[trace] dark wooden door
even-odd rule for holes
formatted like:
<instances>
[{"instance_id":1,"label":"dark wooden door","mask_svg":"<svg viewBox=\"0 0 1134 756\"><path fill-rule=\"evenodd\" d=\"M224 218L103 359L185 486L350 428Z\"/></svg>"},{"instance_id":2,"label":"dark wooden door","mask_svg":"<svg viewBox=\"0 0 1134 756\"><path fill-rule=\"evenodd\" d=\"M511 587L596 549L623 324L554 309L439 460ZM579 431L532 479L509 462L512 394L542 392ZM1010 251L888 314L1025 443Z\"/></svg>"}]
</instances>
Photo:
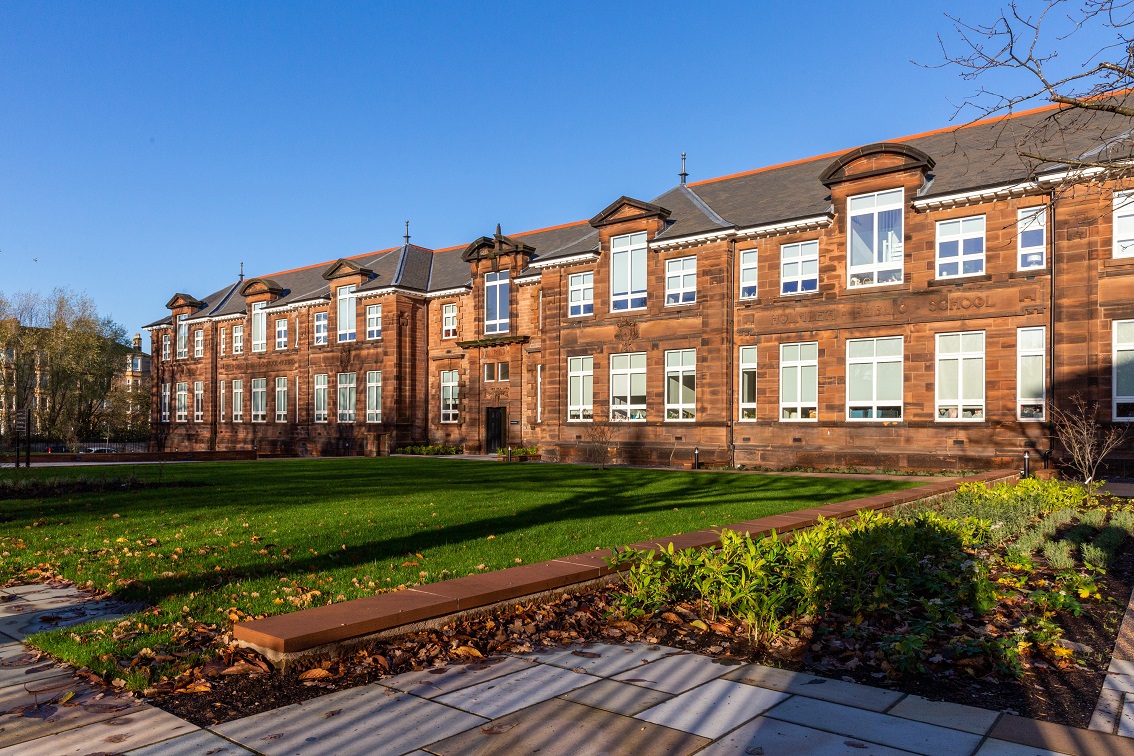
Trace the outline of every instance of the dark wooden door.
<instances>
[{"instance_id":1,"label":"dark wooden door","mask_svg":"<svg viewBox=\"0 0 1134 756\"><path fill-rule=\"evenodd\" d=\"M486 434L485 449L486 453L493 454L505 446L507 422L506 417L506 407L488 407L486 411Z\"/></svg>"}]
</instances>

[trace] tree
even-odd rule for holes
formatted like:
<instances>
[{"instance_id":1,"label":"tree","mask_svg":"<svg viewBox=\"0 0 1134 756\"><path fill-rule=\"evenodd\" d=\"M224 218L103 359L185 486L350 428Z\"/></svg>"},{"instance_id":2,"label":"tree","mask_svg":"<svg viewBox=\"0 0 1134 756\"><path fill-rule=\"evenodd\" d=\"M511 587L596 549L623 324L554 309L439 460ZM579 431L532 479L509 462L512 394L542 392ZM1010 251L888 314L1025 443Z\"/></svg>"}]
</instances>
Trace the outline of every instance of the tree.
<instances>
[{"instance_id":1,"label":"tree","mask_svg":"<svg viewBox=\"0 0 1134 756\"><path fill-rule=\"evenodd\" d=\"M977 89L958 106L958 114L972 120L1013 113L1021 109L1048 103L1061 105L1035 121L1022 138L1013 136L1017 154L1034 174L1062 165L1068 172L1061 185L1066 187L1086 181L1107 181L1134 175L1134 141L1125 134L1134 124L1134 59L1134 0L1044 0L1030 3L1010 2L992 21L970 21L947 15L953 26L953 33L938 37L946 65L960 69L962 78L979 84ZM1097 136L1103 147L1086 151L1073 135L1086 131Z\"/></svg>"},{"instance_id":2,"label":"tree","mask_svg":"<svg viewBox=\"0 0 1134 756\"><path fill-rule=\"evenodd\" d=\"M586 437L584 445L584 458L586 462L599 465L603 471L612 460L612 450L613 428L610 422L595 420L585 428Z\"/></svg>"},{"instance_id":3,"label":"tree","mask_svg":"<svg viewBox=\"0 0 1134 756\"><path fill-rule=\"evenodd\" d=\"M128 352L125 329L100 314L91 298L65 289L55 289L49 297L33 292L21 292L10 298L0 298L0 341L5 349L4 371L0 375L6 406L17 408L32 407L36 428L41 435L73 441L97 438L109 425L113 416L112 396L117 373L121 370Z\"/></svg>"},{"instance_id":4,"label":"tree","mask_svg":"<svg viewBox=\"0 0 1134 756\"><path fill-rule=\"evenodd\" d=\"M1098 484L1098 469L1105 458L1125 442L1127 429L1112 423L1103 424L1099 420L1099 406L1097 402L1089 402L1080 394L1076 393L1071 396L1063 406L1053 406L1051 415L1056 436L1070 458L1070 466L1087 486L1088 497L1092 499Z\"/></svg>"}]
</instances>

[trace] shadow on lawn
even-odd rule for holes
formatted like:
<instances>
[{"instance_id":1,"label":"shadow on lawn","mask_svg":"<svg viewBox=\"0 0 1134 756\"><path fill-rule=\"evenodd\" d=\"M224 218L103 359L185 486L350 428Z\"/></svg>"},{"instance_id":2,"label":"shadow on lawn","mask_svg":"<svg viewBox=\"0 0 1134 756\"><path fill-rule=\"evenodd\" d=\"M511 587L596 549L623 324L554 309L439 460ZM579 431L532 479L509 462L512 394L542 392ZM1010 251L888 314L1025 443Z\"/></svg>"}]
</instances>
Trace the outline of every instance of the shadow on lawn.
<instances>
[{"instance_id":1,"label":"shadow on lawn","mask_svg":"<svg viewBox=\"0 0 1134 756\"><path fill-rule=\"evenodd\" d=\"M139 585L120 591L122 598L160 600L175 594L215 590L231 583L273 576L305 575L348 566L401 561L406 555L445 545L482 543L487 536L523 532L539 526L617 514L634 515L671 511L676 503L691 506L706 503L743 505L766 498L770 506L757 513L732 512L733 517L715 524L721 526L745 519L815 506L831 501L833 492L840 501L872 495L888 488L874 480L845 483L836 493L819 481L802 484L800 480L769 477L755 481L729 480L723 497L721 480L691 473L677 487L670 483L656 491L658 478L625 471L597 472L580 483L576 468L572 480L551 481L532 472L519 478L508 470L487 472L465 482L416 477L411 486L412 494L453 493L454 489L495 485L507 496L509 488L519 494L536 483L544 490L563 490L565 498L479 519L348 546L342 550L321 554L304 554L281 564L264 562L230 566L219 571L172 578L139 578ZM250 509L279 509L295 504L311 504L310 495L294 492L269 502L245 505ZM547 553L549 559L578 552ZM339 489L335 495L350 496L352 491ZM286 484L286 478L272 477L277 484ZM380 533L380 522L373 527ZM364 495L365 487L355 493ZM612 542L608 546L626 545Z\"/></svg>"}]
</instances>

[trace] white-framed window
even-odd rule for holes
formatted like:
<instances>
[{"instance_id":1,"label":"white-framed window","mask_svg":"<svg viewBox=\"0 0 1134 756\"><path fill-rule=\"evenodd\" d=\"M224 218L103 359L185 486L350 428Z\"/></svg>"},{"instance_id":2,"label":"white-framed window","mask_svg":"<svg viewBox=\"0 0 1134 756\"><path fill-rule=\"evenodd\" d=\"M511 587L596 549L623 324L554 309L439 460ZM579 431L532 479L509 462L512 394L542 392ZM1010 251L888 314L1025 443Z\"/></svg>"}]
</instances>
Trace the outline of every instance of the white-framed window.
<instances>
[{"instance_id":1,"label":"white-framed window","mask_svg":"<svg viewBox=\"0 0 1134 756\"><path fill-rule=\"evenodd\" d=\"M168 333L162 335L161 358L166 361L170 360L171 350L170 336Z\"/></svg>"},{"instance_id":2,"label":"white-framed window","mask_svg":"<svg viewBox=\"0 0 1134 756\"><path fill-rule=\"evenodd\" d=\"M168 423L170 420L170 411L171 385L168 383L164 383L161 388L161 421Z\"/></svg>"},{"instance_id":3,"label":"white-framed window","mask_svg":"<svg viewBox=\"0 0 1134 756\"><path fill-rule=\"evenodd\" d=\"M692 349L665 351L666 386L665 391L665 420L670 421L691 421L696 419L696 350Z\"/></svg>"},{"instance_id":4,"label":"white-framed window","mask_svg":"<svg viewBox=\"0 0 1134 756\"><path fill-rule=\"evenodd\" d=\"M232 421L235 423L243 422L243 379L234 379L232 382Z\"/></svg>"},{"instance_id":5,"label":"white-framed window","mask_svg":"<svg viewBox=\"0 0 1134 756\"><path fill-rule=\"evenodd\" d=\"M903 415L903 337L890 337L847 340L847 420L900 420Z\"/></svg>"},{"instance_id":6,"label":"white-framed window","mask_svg":"<svg viewBox=\"0 0 1134 756\"><path fill-rule=\"evenodd\" d=\"M1123 320L1113 322L1113 420L1118 421L1134 421L1134 320Z\"/></svg>"},{"instance_id":7,"label":"white-framed window","mask_svg":"<svg viewBox=\"0 0 1134 756\"><path fill-rule=\"evenodd\" d=\"M218 391L217 395L218 399L218 418L219 422L226 422L226 381L220 380L218 383Z\"/></svg>"},{"instance_id":8,"label":"white-framed window","mask_svg":"<svg viewBox=\"0 0 1134 756\"><path fill-rule=\"evenodd\" d=\"M456 423L459 419L459 374L457 370L442 370L440 374L441 402L441 423Z\"/></svg>"},{"instance_id":9,"label":"white-framed window","mask_svg":"<svg viewBox=\"0 0 1134 756\"><path fill-rule=\"evenodd\" d=\"M818 288L818 275L819 245L817 240L781 245L781 294L786 295L815 292Z\"/></svg>"},{"instance_id":10,"label":"white-framed window","mask_svg":"<svg viewBox=\"0 0 1134 756\"><path fill-rule=\"evenodd\" d=\"M576 317L593 314L594 310L593 303L593 271L569 275L569 317Z\"/></svg>"},{"instance_id":11,"label":"white-framed window","mask_svg":"<svg viewBox=\"0 0 1134 756\"><path fill-rule=\"evenodd\" d=\"M280 423L286 423L288 412L288 378L281 376L275 378L275 422Z\"/></svg>"},{"instance_id":12,"label":"white-framed window","mask_svg":"<svg viewBox=\"0 0 1134 756\"><path fill-rule=\"evenodd\" d=\"M328 342L328 312L317 312L314 314L313 327L313 343L316 345L326 345Z\"/></svg>"},{"instance_id":13,"label":"white-framed window","mask_svg":"<svg viewBox=\"0 0 1134 756\"><path fill-rule=\"evenodd\" d=\"M193 419L196 424L204 421L204 385L203 381L195 381L193 389L193 401L194 415Z\"/></svg>"},{"instance_id":14,"label":"white-framed window","mask_svg":"<svg viewBox=\"0 0 1134 756\"><path fill-rule=\"evenodd\" d=\"M326 423L328 420L328 374L314 374L313 379L314 423Z\"/></svg>"},{"instance_id":15,"label":"white-framed window","mask_svg":"<svg viewBox=\"0 0 1134 756\"><path fill-rule=\"evenodd\" d=\"M382 379L382 375L381 371L368 371L366 377L366 423L378 423L382 422L382 404L381 399Z\"/></svg>"},{"instance_id":16,"label":"white-framed window","mask_svg":"<svg viewBox=\"0 0 1134 756\"><path fill-rule=\"evenodd\" d=\"M176 412L175 417L176 422L182 423L187 421L188 417L188 382L178 382L176 385L176 403L175 408Z\"/></svg>"},{"instance_id":17,"label":"white-framed window","mask_svg":"<svg viewBox=\"0 0 1134 756\"><path fill-rule=\"evenodd\" d=\"M739 350L739 420L744 421L753 421L757 419L757 346L741 346Z\"/></svg>"},{"instance_id":18,"label":"white-framed window","mask_svg":"<svg viewBox=\"0 0 1134 756\"><path fill-rule=\"evenodd\" d=\"M186 315L179 315L177 319L176 338L177 342L176 347L178 359L183 359L188 357L188 327Z\"/></svg>"},{"instance_id":19,"label":"white-framed window","mask_svg":"<svg viewBox=\"0 0 1134 756\"><path fill-rule=\"evenodd\" d=\"M536 364L536 423L542 423L542 364Z\"/></svg>"},{"instance_id":20,"label":"white-framed window","mask_svg":"<svg viewBox=\"0 0 1134 756\"><path fill-rule=\"evenodd\" d=\"M1022 421L1044 421L1046 416L1046 361L1045 357L1046 331L1044 327L1017 328L1017 418Z\"/></svg>"},{"instance_id":21,"label":"white-framed window","mask_svg":"<svg viewBox=\"0 0 1134 756\"><path fill-rule=\"evenodd\" d=\"M193 335L193 346L194 358L202 358L204 355L204 337L202 329L195 329Z\"/></svg>"},{"instance_id":22,"label":"white-framed window","mask_svg":"<svg viewBox=\"0 0 1134 756\"><path fill-rule=\"evenodd\" d=\"M568 357L568 421L593 421L593 357L589 356Z\"/></svg>"},{"instance_id":23,"label":"white-framed window","mask_svg":"<svg viewBox=\"0 0 1134 756\"><path fill-rule=\"evenodd\" d=\"M615 421L645 421L647 416L646 373L647 354L643 352L615 354L610 356L610 420Z\"/></svg>"},{"instance_id":24,"label":"white-framed window","mask_svg":"<svg viewBox=\"0 0 1134 756\"><path fill-rule=\"evenodd\" d=\"M1134 192L1115 192L1113 200L1113 258L1119 258L1134 257Z\"/></svg>"},{"instance_id":25,"label":"white-framed window","mask_svg":"<svg viewBox=\"0 0 1134 756\"><path fill-rule=\"evenodd\" d=\"M222 326L219 330L219 353L222 357L226 354L227 340L227 329Z\"/></svg>"},{"instance_id":26,"label":"white-framed window","mask_svg":"<svg viewBox=\"0 0 1134 756\"><path fill-rule=\"evenodd\" d=\"M647 299L647 234L642 232L614 237L611 240L611 310L616 311L642 309L646 307Z\"/></svg>"},{"instance_id":27,"label":"white-framed window","mask_svg":"<svg viewBox=\"0 0 1134 756\"><path fill-rule=\"evenodd\" d=\"M337 342L348 342L356 340L356 285L348 285L339 287L336 291L337 309Z\"/></svg>"},{"instance_id":28,"label":"white-framed window","mask_svg":"<svg viewBox=\"0 0 1134 756\"><path fill-rule=\"evenodd\" d=\"M484 293L485 301L485 333L507 333L510 329L509 323L510 307L510 279L507 271L485 273Z\"/></svg>"},{"instance_id":29,"label":"white-framed window","mask_svg":"<svg viewBox=\"0 0 1134 756\"><path fill-rule=\"evenodd\" d=\"M1045 206L1018 209L1017 231L1018 249L1018 270L1040 269L1046 267L1046 219L1047 215Z\"/></svg>"},{"instance_id":30,"label":"white-framed window","mask_svg":"<svg viewBox=\"0 0 1134 756\"><path fill-rule=\"evenodd\" d=\"M266 313L265 311L266 303L261 302L252 304L252 352L266 352Z\"/></svg>"},{"instance_id":31,"label":"white-framed window","mask_svg":"<svg viewBox=\"0 0 1134 756\"><path fill-rule=\"evenodd\" d=\"M449 303L442 306L442 339L449 339L456 338L458 334L457 311L457 303Z\"/></svg>"},{"instance_id":32,"label":"white-framed window","mask_svg":"<svg viewBox=\"0 0 1134 756\"><path fill-rule=\"evenodd\" d=\"M251 384L252 398L251 419L252 422L266 422L267 378L253 378Z\"/></svg>"},{"instance_id":33,"label":"white-framed window","mask_svg":"<svg viewBox=\"0 0 1134 756\"><path fill-rule=\"evenodd\" d=\"M376 304L374 305L368 305L366 309L366 331L368 340L380 339L382 334L382 304Z\"/></svg>"},{"instance_id":34,"label":"white-framed window","mask_svg":"<svg viewBox=\"0 0 1134 756\"><path fill-rule=\"evenodd\" d=\"M233 354L243 354L243 325L235 325L233 328L233 343L232 348Z\"/></svg>"},{"instance_id":35,"label":"white-framed window","mask_svg":"<svg viewBox=\"0 0 1134 756\"><path fill-rule=\"evenodd\" d=\"M288 320L285 318L275 320L275 350L286 350L287 346L287 340Z\"/></svg>"},{"instance_id":36,"label":"white-framed window","mask_svg":"<svg viewBox=\"0 0 1134 756\"><path fill-rule=\"evenodd\" d=\"M985 215L941 221L936 224L937 234L937 243L936 274L937 278L950 278L984 274L985 270Z\"/></svg>"},{"instance_id":37,"label":"white-framed window","mask_svg":"<svg viewBox=\"0 0 1134 756\"><path fill-rule=\"evenodd\" d=\"M901 283L903 279L904 257L903 226L904 189L887 190L848 198L849 233L848 237L848 286L854 287Z\"/></svg>"},{"instance_id":38,"label":"white-framed window","mask_svg":"<svg viewBox=\"0 0 1134 756\"><path fill-rule=\"evenodd\" d=\"M509 362L489 362L484 364L484 382L509 381Z\"/></svg>"},{"instance_id":39,"label":"white-framed window","mask_svg":"<svg viewBox=\"0 0 1134 756\"><path fill-rule=\"evenodd\" d=\"M941 421L983 421L985 417L985 335L983 331L936 334L936 420Z\"/></svg>"},{"instance_id":40,"label":"white-framed window","mask_svg":"<svg viewBox=\"0 0 1134 756\"><path fill-rule=\"evenodd\" d=\"M747 299L756 298L758 294L758 249L748 249L740 252L740 299Z\"/></svg>"},{"instance_id":41,"label":"white-framed window","mask_svg":"<svg viewBox=\"0 0 1134 756\"><path fill-rule=\"evenodd\" d=\"M780 352L780 421L817 421L818 349L818 342L781 343Z\"/></svg>"},{"instance_id":42,"label":"white-framed window","mask_svg":"<svg viewBox=\"0 0 1134 756\"><path fill-rule=\"evenodd\" d=\"M696 302L696 256L683 257L666 261L666 305L675 305L692 303Z\"/></svg>"},{"instance_id":43,"label":"white-framed window","mask_svg":"<svg viewBox=\"0 0 1134 756\"><path fill-rule=\"evenodd\" d=\"M354 423L356 418L356 373L350 373L339 373L337 377L337 419L339 423Z\"/></svg>"}]
</instances>

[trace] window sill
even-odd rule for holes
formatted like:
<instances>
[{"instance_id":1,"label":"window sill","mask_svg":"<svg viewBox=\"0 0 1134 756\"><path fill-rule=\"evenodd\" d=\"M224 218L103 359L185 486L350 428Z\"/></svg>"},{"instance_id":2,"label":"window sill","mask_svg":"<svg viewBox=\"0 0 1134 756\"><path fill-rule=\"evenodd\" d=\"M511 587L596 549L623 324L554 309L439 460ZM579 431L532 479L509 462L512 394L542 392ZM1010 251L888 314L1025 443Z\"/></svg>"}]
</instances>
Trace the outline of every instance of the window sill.
<instances>
[{"instance_id":1,"label":"window sill","mask_svg":"<svg viewBox=\"0 0 1134 756\"><path fill-rule=\"evenodd\" d=\"M777 422L793 424L808 423L818 423L818 418L789 419L785 419L781 418Z\"/></svg>"},{"instance_id":2,"label":"window sill","mask_svg":"<svg viewBox=\"0 0 1134 756\"><path fill-rule=\"evenodd\" d=\"M906 282L904 280L874 284L868 284L853 286L848 283L844 292L845 294L866 293L872 293L878 290L885 290L905 286Z\"/></svg>"},{"instance_id":3,"label":"window sill","mask_svg":"<svg viewBox=\"0 0 1134 756\"><path fill-rule=\"evenodd\" d=\"M1103 260L1103 268L1123 268L1134 267L1134 256L1130 256L1128 257L1111 257L1113 258Z\"/></svg>"},{"instance_id":4,"label":"window sill","mask_svg":"<svg viewBox=\"0 0 1134 756\"><path fill-rule=\"evenodd\" d=\"M973 283L990 282L993 277L989 274L978 274L966 276L956 276L944 278L938 278L928 282L927 286L931 288L953 286L961 286L967 283Z\"/></svg>"},{"instance_id":5,"label":"window sill","mask_svg":"<svg viewBox=\"0 0 1134 756\"><path fill-rule=\"evenodd\" d=\"M820 297L823 292L815 291L806 292L786 293L781 292L779 296L782 299L802 299L816 297ZM855 287L859 289L863 287Z\"/></svg>"},{"instance_id":6,"label":"window sill","mask_svg":"<svg viewBox=\"0 0 1134 756\"><path fill-rule=\"evenodd\" d=\"M738 298L737 302L739 306L740 305L758 305L762 303L762 299L759 297L751 297L749 298Z\"/></svg>"},{"instance_id":7,"label":"window sill","mask_svg":"<svg viewBox=\"0 0 1134 756\"><path fill-rule=\"evenodd\" d=\"M691 302L667 303L664 306L668 308L687 307L695 306L699 303L696 300Z\"/></svg>"},{"instance_id":8,"label":"window sill","mask_svg":"<svg viewBox=\"0 0 1134 756\"><path fill-rule=\"evenodd\" d=\"M1050 274L1050 270L1047 266L1028 269L1019 270L1009 273L1009 279L1032 279L1041 276L1046 276Z\"/></svg>"}]
</instances>

